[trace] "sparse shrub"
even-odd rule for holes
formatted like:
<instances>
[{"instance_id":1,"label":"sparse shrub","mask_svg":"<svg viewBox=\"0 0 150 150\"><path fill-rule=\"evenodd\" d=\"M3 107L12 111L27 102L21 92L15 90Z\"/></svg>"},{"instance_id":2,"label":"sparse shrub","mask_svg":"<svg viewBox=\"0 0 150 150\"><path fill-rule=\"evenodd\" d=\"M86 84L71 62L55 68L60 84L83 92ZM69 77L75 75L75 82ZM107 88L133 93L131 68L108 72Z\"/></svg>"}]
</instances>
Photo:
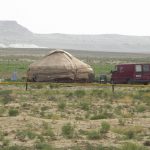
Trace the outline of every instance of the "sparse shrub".
<instances>
[{"instance_id":1,"label":"sparse shrub","mask_svg":"<svg viewBox=\"0 0 150 150\"><path fill-rule=\"evenodd\" d=\"M78 132L83 135L88 135L88 131L87 131L80 129Z\"/></svg>"},{"instance_id":2,"label":"sparse shrub","mask_svg":"<svg viewBox=\"0 0 150 150\"><path fill-rule=\"evenodd\" d=\"M1 90L0 93L0 95L8 95L12 93L12 90Z\"/></svg>"},{"instance_id":3,"label":"sparse shrub","mask_svg":"<svg viewBox=\"0 0 150 150\"><path fill-rule=\"evenodd\" d=\"M88 110L85 115L85 117L87 120L90 116L90 112Z\"/></svg>"},{"instance_id":4,"label":"sparse shrub","mask_svg":"<svg viewBox=\"0 0 150 150\"><path fill-rule=\"evenodd\" d=\"M139 91L133 95L133 99L136 100L142 100L143 98L143 91Z\"/></svg>"},{"instance_id":5,"label":"sparse shrub","mask_svg":"<svg viewBox=\"0 0 150 150\"><path fill-rule=\"evenodd\" d=\"M71 92L67 93L64 95L68 98L73 98L74 96L75 95Z\"/></svg>"},{"instance_id":6,"label":"sparse shrub","mask_svg":"<svg viewBox=\"0 0 150 150\"><path fill-rule=\"evenodd\" d=\"M59 84L57 83L50 83L49 86L50 89L58 88L59 86Z\"/></svg>"},{"instance_id":7,"label":"sparse shrub","mask_svg":"<svg viewBox=\"0 0 150 150\"><path fill-rule=\"evenodd\" d=\"M53 146L47 143L37 143L35 146L36 149L39 150L54 150Z\"/></svg>"},{"instance_id":8,"label":"sparse shrub","mask_svg":"<svg viewBox=\"0 0 150 150\"><path fill-rule=\"evenodd\" d=\"M104 122L101 123L100 133L107 133L110 129L110 124L109 123L104 121Z\"/></svg>"},{"instance_id":9,"label":"sparse shrub","mask_svg":"<svg viewBox=\"0 0 150 150\"><path fill-rule=\"evenodd\" d=\"M40 142L44 142L45 140L43 136L41 135L37 135L37 139L41 140L40 141Z\"/></svg>"},{"instance_id":10,"label":"sparse shrub","mask_svg":"<svg viewBox=\"0 0 150 150\"><path fill-rule=\"evenodd\" d=\"M102 107L110 110L112 110L113 106L112 108L112 105L108 104L106 104Z\"/></svg>"},{"instance_id":11,"label":"sparse shrub","mask_svg":"<svg viewBox=\"0 0 150 150\"><path fill-rule=\"evenodd\" d=\"M51 127L49 126L43 133L43 135L51 137L53 140L55 137L55 135Z\"/></svg>"},{"instance_id":12,"label":"sparse shrub","mask_svg":"<svg viewBox=\"0 0 150 150\"><path fill-rule=\"evenodd\" d=\"M102 145L98 145L92 144L87 143L86 146L86 150L116 150L114 149L109 148L111 149L107 148L106 148Z\"/></svg>"},{"instance_id":13,"label":"sparse shrub","mask_svg":"<svg viewBox=\"0 0 150 150\"><path fill-rule=\"evenodd\" d=\"M135 136L135 132L132 130L127 130L129 131L125 132L125 135L127 139L133 139Z\"/></svg>"},{"instance_id":14,"label":"sparse shrub","mask_svg":"<svg viewBox=\"0 0 150 150\"><path fill-rule=\"evenodd\" d=\"M44 86L40 83L36 84L36 86L37 89L42 89L43 87Z\"/></svg>"},{"instance_id":15,"label":"sparse shrub","mask_svg":"<svg viewBox=\"0 0 150 150\"><path fill-rule=\"evenodd\" d=\"M49 128L49 124L47 122L43 122L43 124L42 124L44 129L48 129Z\"/></svg>"},{"instance_id":16,"label":"sparse shrub","mask_svg":"<svg viewBox=\"0 0 150 150\"><path fill-rule=\"evenodd\" d=\"M76 115L75 120L83 120L85 119L81 116L77 116Z\"/></svg>"},{"instance_id":17,"label":"sparse shrub","mask_svg":"<svg viewBox=\"0 0 150 150\"><path fill-rule=\"evenodd\" d=\"M89 131L87 135L88 137L88 139L93 140L100 139L101 137L99 132L94 130L93 131Z\"/></svg>"},{"instance_id":18,"label":"sparse shrub","mask_svg":"<svg viewBox=\"0 0 150 150\"><path fill-rule=\"evenodd\" d=\"M49 96L48 99L50 101L56 101L58 99L54 96Z\"/></svg>"},{"instance_id":19,"label":"sparse shrub","mask_svg":"<svg viewBox=\"0 0 150 150\"><path fill-rule=\"evenodd\" d=\"M2 141L3 145L4 146L8 146L10 142L10 140L6 139L5 139Z\"/></svg>"},{"instance_id":20,"label":"sparse shrub","mask_svg":"<svg viewBox=\"0 0 150 150\"><path fill-rule=\"evenodd\" d=\"M106 111L102 112L99 112L99 114L94 114L93 117L92 115L90 119L92 120L105 119L112 118L113 116L113 114L111 113L109 113Z\"/></svg>"},{"instance_id":21,"label":"sparse shrub","mask_svg":"<svg viewBox=\"0 0 150 150\"><path fill-rule=\"evenodd\" d=\"M121 148L121 150L146 150L146 148L144 148L144 146L139 145L135 143L127 143L123 144L123 146Z\"/></svg>"},{"instance_id":22,"label":"sparse shrub","mask_svg":"<svg viewBox=\"0 0 150 150\"><path fill-rule=\"evenodd\" d=\"M100 145L96 146L95 150L105 150L106 149L103 145Z\"/></svg>"},{"instance_id":23,"label":"sparse shrub","mask_svg":"<svg viewBox=\"0 0 150 150\"><path fill-rule=\"evenodd\" d=\"M79 146L78 145L68 148L70 150L81 150L83 149Z\"/></svg>"},{"instance_id":24,"label":"sparse shrub","mask_svg":"<svg viewBox=\"0 0 150 150\"><path fill-rule=\"evenodd\" d=\"M136 111L140 113L145 111L146 109L145 105L140 104L142 105L137 105L136 107Z\"/></svg>"},{"instance_id":25,"label":"sparse shrub","mask_svg":"<svg viewBox=\"0 0 150 150\"><path fill-rule=\"evenodd\" d=\"M150 146L150 139L148 142L148 140L143 143L145 146Z\"/></svg>"},{"instance_id":26,"label":"sparse shrub","mask_svg":"<svg viewBox=\"0 0 150 150\"><path fill-rule=\"evenodd\" d=\"M34 84L30 84L30 88L33 89L42 89L43 87L44 86L40 83L32 83Z\"/></svg>"},{"instance_id":27,"label":"sparse shrub","mask_svg":"<svg viewBox=\"0 0 150 150\"><path fill-rule=\"evenodd\" d=\"M67 138L73 138L74 134L74 127L69 123L65 124L62 126L62 135Z\"/></svg>"},{"instance_id":28,"label":"sparse shrub","mask_svg":"<svg viewBox=\"0 0 150 150\"><path fill-rule=\"evenodd\" d=\"M52 119L54 115L53 113L44 114L44 112L41 112L41 116L45 118L46 119Z\"/></svg>"},{"instance_id":29,"label":"sparse shrub","mask_svg":"<svg viewBox=\"0 0 150 150\"><path fill-rule=\"evenodd\" d=\"M0 107L0 117L2 117L5 111L6 110L2 107Z\"/></svg>"},{"instance_id":30,"label":"sparse shrub","mask_svg":"<svg viewBox=\"0 0 150 150\"><path fill-rule=\"evenodd\" d=\"M101 97L104 91L103 90L99 90L96 89L92 90L91 95L96 97L98 97L96 96Z\"/></svg>"},{"instance_id":31,"label":"sparse shrub","mask_svg":"<svg viewBox=\"0 0 150 150\"><path fill-rule=\"evenodd\" d=\"M121 107L123 106L117 106L116 108L115 106L114 112L115 114L120 115L123 113L121 112L123 108Z\"/></svg>"},{"instance_id":32,"label":"sparse shrub","mask_svg":"<svg viewBox=\"0 0 150 150\"><path fill-rule=\"evenodd\" d=\"M116 93L111 93L111 99L115 99L115 100L123 98L125 95L125 93L121 92L114 92Z\"/></svg>"},{"instance_id":33,"label":"sparse shrub","mask_svg":"<svg viewBox=\"0 0 150 150\"><path fill-rule=\"evenodd\" d=\"M9 116L15 116L19 115L19 111L15 109L10 109L9 112Z\"/></svg>"},{"instance_id":34,"label":"sparse shrub","mask_svg":"<svg viewBox=\"0 0 150 150\"><path fill-rule=\"evenodd\" d=\"M44 122L43 123L43 129L44 127L43 135L45 136L49 136L50 138L55 139L55 135L52 129L52 128L48 123Z\"/></svg>"},{"instance_id":35,"label":"sparse shrub","mask_svg":"<svg viewBox=\"0 0 150 150\"><path fill-rule=\"evenodd\" d=\"M29 139L33 139L38 135L32 131L28 130L26 130L26 134Z\"/></svg>"},{"instance_id":36,"label":"sparse shrub","mask_svg":"<svg viewBox=\"0 0 150 150\"><path fill-rule=\"evenodd\" d=\"M45 111L49 109L49 107L47 106L43 106L42 108L41 106L41 111Z\"/></svg>"},{"instance_id":37,"label":"sparse shrub","mask_svg":"<svg viewBox=\"0 0 150 150\"><path fill-rule=\"evenodd\" d=\"M74 93L75 96L79 98L84 97L86 93L85 92L84 90L76 90Z\"/></svg>"},{"instance_id":38,"label":"sparse shrub","mask_svg":"<svg viewBox=\"0 0 150 150\"><path fill-rule=\"evenodd\" d=\"M123 127L118 127L111 130L116 133L125 135L125 138L130 139L136 138L134 137L137 136L139 132L140 134L143 130L143 128L139 126L133 126L129 127L121 126Z\"/></svg>"},{"instance_id":39,"label":"sparse shrub","mask_svg":"<svg viewBox=\"0 0 150 150\"><path fill-rule=\"evenodd\" d=\"M27 150L27 148L22 146L16 145L12 146L10 146L3 149L4 150Z\"/></svg>"},{"instance_id":40,"label":"sparse shrub","mask_svg":"<svg viewBox=\"0 0 150 150\"><path fill-rule=\"evenodd\" d=\"M13 101L12 95L11 97L8 93L8 95L2 95L1 103L5 105L6 104L7 104L12 101Z\"/></svg>"},{"instance_id":41,"label":"sparse shrub","mask_svg":"<svg viewBox=\"0 0 150 150\"><path fill-rule=\"evenodd\" d=\"M3 141L4 139L4 134L1 130L0 132L0 141Z\"/></svg>"},{"instance_id":42,"label":"sparse shrub","mask_svg":"<svg viewBox=\"0 0 150 150\"><path fill-rule=\"evenodd\" d=\"M119 125L124 126L126 122L126 120L121 118L119 118L118 123L119 121Z\"/></svg>"},{"instance_id":43,"label":"sparse shrub","mask_svg":"<svg viewBox=\"0 0 150 150\"><path fill-rule=\"evenodd\" d=\"M25 139L27 137L30 139L36 139L34 138L38 135L37 134L30 130L24 130L20 131L18 130L16 134L17 137L21 140Z\"/></svg>"},{"instance_id":44,"label":"sparse shrub","mask_svg":"<svg viewBox=\"0 0 150 150\"><path fill-rule=\"evenodd\" d=\"M22 146L14 145L15 146L10 146L5 149L4 147L4 150L27 150L27 148ZM1 149L0 148L0 150L1 150Z\"/></svg>"},{"instance_id":45,"label":"sparse shrub","mask_svg":"<svg viewBox=\"0 0 150 150\"><path fill-rule=\"evenodd\" d=\"M89 102L82 101L80 104L81 109L87 111L89 110Z\"/></svg>"},{"instance_id":46,"label":"sparse shrub","mask_svg":"<svg viewBox=\"0 0 150 150\"><path fill-rule=\"evenodd\" d=\"M28 103L23 103L22 105L23 109L29 110L32 105Z\"/></svg>"},{"instance_id":47,"label":"sparse shrub","mask_svg":"<svg viewBox=\"0 0 150 150\"><path fill-rule=\"evenodd\" d=\"M58 107L60 110L64 110L66 106L66 102L65 101L61 101L58 105Z\"/></svg>"}]
</instances>

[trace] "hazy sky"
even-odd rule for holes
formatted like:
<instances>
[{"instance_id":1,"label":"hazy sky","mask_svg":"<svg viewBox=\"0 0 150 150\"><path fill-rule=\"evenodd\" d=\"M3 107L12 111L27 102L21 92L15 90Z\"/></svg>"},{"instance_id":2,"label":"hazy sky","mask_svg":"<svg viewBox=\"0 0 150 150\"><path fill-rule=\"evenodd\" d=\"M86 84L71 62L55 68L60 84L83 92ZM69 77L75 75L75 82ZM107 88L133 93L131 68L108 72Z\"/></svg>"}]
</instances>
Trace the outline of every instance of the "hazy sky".
<instances>
[{"instance_id":1,"label":"hazy sky","mask_svg":"<svg viewBox=\"0 0 150 150\"><path fill-rule=\"evenodd\" d=\"M132 35L150 35L150 0L0 0L0 20L16 20L20 24L26 27L33 32L40 33L58 33L91 34L108 34L108 33Z\"/></svg>"}]
</instances>

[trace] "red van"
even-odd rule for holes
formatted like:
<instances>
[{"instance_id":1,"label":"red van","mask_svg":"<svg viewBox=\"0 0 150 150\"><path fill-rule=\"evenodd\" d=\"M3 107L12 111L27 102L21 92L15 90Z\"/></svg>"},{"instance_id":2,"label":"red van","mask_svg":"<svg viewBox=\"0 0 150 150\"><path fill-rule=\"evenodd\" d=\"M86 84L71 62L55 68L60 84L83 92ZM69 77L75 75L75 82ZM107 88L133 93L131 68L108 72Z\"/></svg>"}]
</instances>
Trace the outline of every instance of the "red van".
<instances>
[{"instance_id":1,"label":"red van","mask_svg":"<svg viewBox=\"0 0 150 150\"><path fill-rule=\"evenodd\" d=\"M148 84L150 81L150 64L122 64L115 66L115 70L113 71L111 71L111 82L114 83L120 83L118 84L127 83L141 83Z\"/></svg>"}]
</instances>

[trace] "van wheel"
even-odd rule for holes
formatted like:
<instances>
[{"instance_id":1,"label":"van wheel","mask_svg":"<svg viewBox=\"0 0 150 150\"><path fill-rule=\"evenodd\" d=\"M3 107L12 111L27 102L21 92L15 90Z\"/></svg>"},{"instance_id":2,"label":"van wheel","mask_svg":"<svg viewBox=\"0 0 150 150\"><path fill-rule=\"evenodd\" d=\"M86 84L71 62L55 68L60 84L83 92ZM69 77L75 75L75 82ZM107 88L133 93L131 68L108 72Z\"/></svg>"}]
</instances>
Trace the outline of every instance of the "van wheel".
<instances>
[{"instance_id":1,"label":"van wheel","mask_svg":"<svg viewBox=\"0 0 150 150\"><path fill-rule=\"evenodd\" d=\"M38 82L38 76L36 74L33 79L34 82Z\"/></svg>"}]
</instances>

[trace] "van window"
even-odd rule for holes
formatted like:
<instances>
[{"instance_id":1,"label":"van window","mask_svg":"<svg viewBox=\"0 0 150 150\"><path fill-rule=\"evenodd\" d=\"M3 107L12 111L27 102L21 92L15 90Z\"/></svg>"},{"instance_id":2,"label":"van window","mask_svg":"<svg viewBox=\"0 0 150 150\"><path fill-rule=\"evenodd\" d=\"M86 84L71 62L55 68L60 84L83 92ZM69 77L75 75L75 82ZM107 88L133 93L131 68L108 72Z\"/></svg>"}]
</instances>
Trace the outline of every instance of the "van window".
<instances>
[{"instance_id":1,"label":"van window","mask_svg":"<svg viewBox=\"0 0 150 150\"><path fill-rule=\"evenodd\" d=\"M119 72L123 72L123 68L124 70L123 66L120 66L119 71Z\"/></svg>"},{"instance_id":2,"label":"van window","mask_svg":"<svg viewBox=\"0 0 150 150\"><path fill-rule=\"evenodd\" d=\"M112 71L113 72L117 72L118 69L117 66L115 66Z\"/></svg>"},{"instance_id":3,"label":"van window","mask_svg":"<svg viewBox=\"0 0 150 150\"><path fill-rule=\"evenodd\" d=\"M149 65L143 65L143 71L145 72L149 72L150 70Z\"/></svg>"},{"instance_id":4,"label":"van window","mask_svg":"<svg viewBox=\"0 0 150 150\"><path fill-rule=\"evenodd\" d=\"M136 72L142 72L142 66L140 65L136 65L136 66L135 70L136 68Z\"/></svg>"}]
</instances>

